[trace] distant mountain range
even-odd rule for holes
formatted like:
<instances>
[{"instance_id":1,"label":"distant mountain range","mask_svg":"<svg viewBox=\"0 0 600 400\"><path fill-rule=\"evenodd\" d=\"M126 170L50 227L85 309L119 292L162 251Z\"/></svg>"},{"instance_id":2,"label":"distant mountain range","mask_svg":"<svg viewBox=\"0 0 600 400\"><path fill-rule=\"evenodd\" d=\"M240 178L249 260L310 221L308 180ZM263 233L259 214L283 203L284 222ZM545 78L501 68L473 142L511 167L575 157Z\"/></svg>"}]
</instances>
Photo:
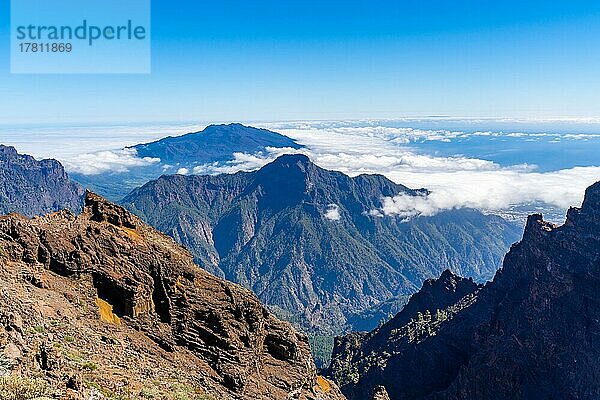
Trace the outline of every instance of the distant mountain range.
<instances>
[{"instance_id":1,"label":"distant mountain range","mask_svg":"<svg viewBox=\"0 0 600 400\"><path fill-rule=\"evenodd\" d=\"M302 147L293 140L278 133L263 129L255 128L235 123L227 125L210 125L201 132L189 133L181 136L164 138L154 142L133 146L139 157L161 158L161 163L187 167L193 167L201 164L226 161L231 160L234 152L256 153L264 150L268 147L298 149Z\"/></svg>"},{"instance_id":2,"label":"distant mountain range","mask_svg":"<svg viewBox=\"0 0 600 400\"><path fill-rule=\"evenodd\" d=\"M587 189L582 207L569 209L565 224L560 226L544 221L541 215L530 215L521 241L513 246L492 282L482 286L446 271L436 280L426 281L420 291L412 297L406 307L389 322L369 333L355 333L336 339L332 363L328 373L338 383L349 400L379 399L430 400L470 399L479 400L526 399L595 399L600 398L600 285L600 182Z\"/></svg>"},{"instance_id":3,"label":"distant mountain range","mask_svg":"<svg viewBox=\"0 0 600 400\"><path fill-rule=\"evenodd\" d=\"M338 333L353 327L372 328L383 318L382 309L393 314L400 306L379 307L388 299L413 293L424 280L438 275L446 268L481 281L493 276L510 244L518 239L519 228L501 218L466 209L446 211L435 216L418 218L405 222L401 218L371 216L369 211L380 208L382 198L400 194L419 195L426 191L409 189L378 175L363 175L351 178L341 173L319 168L304 155L285 155L257 171L215 176L164 176L135 190L121 203L155 227L167 233L192 251L200 265L209 271L250 288L279 315L296 322L309 332Z\"/></svg>"},{"instance_id":4,"label":"distant mountain range","mask_svg":"<svg viewBox=\"0 0 600 400\"><path fill-rule=\"evenodd\" d=\"M434 276L446 267L482 281L492 276L509 244L517 238L517 229L500 218L484 215L474 210L453 210L431 217L402 222L399 218L369 216L369 211L381 207L381 198L402 193L416 195L425 191L409 189L378 175L349 176L319 168L302 155L283 156L256 172L213 176L164 176L131 193L123 203L151 223L191 249L197 261L208 271L242 284L251 289L280 316L294 322L307 331L329 335L353 329L369 330L398 312L423 280ZM70 181L59 162L52 160L37 161L30 156L20 155L12 147L1 147L0 158L2 163L0 195L2 212L18 212L30 217L63 209L80 210L84 189ZM209 135L221 135L232 141L232 132L241 135L249 129L240 125L207 127ZM156 146L167 153L178 146L168 138L147 146L147 151ZM279 138L264 130L252 130L261 138L264 134L273 143ZM283 140L275 144L291 145Z\"/></svg>"},{"instance_id":5,"label":"distant mountain range","mask_svg":"<svg viewBox=\"0 0 600 400\"><path fill-rule=\"evenodd\" d=\"M15 212L31 217L57 211L65 208L77 212L81 210L84 191L82 187L70 181L62 165L57 160L43 160L39 161L28 155L17 154L16 148L0 145L0 215Z\"/></svg>"},{"instance_id":6,"label":"distant mountain range","mask_svg":"<svg viewBox=\"0 0 600 400\"><path fill-rule=\"evenodd\" d=\"M268 148L280 148L299 149L303 147L286 136L264 129L260 129L239 124L230 124L226 125L211 125L199 132L189 133L181 136L164 138L154 142L136 145L129 148L135 150L138 157L161 160L149 165L129 167L127 172L110 172L92 175L84 175L80 173L72 173L71 177L83 185L112 200L119 200L132 190L164 174L175 174L179 169L184 169L192 173L194 169L206 165L222 165L234 159L234 153L246 153L253 154L267 151Z\"/></svg>"}]
</instances>

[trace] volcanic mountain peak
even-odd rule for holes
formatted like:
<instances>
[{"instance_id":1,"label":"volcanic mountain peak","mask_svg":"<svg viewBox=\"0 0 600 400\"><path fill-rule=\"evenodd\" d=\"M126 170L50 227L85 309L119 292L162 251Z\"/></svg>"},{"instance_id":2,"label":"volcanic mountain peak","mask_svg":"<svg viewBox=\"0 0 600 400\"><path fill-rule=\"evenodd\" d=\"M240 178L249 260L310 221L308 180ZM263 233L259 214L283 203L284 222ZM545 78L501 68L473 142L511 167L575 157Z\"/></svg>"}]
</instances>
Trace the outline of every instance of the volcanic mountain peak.
<instances>
[{"instance_id":1,"label":"volcanic mountain peak","mask_svg":"<svg viewBox=\"0 0 600 400\"><path fill-rule=\"evenodd\" d=\"M160 158L163 163L180 163L185 166L198 162L202 163L218 161L226 161L232 158L234 152L252 153L264 150L268 147L282 147L298 149L302 147L296 141L278 133L270 131L266 129L256 128L237 123L233 124L211 125L201 131L189 133L181 136L171 136L152 142L133 146L140 157L149 157Z\"/></svg>"},{"instance_id":2,"label":"volcanic mountain peak","mask_svg":"<svg viewBox=\"0 0 600 400\"><path fill-rule=\"evenodd\" d=\"M380 175L362 175L354 177L319 167L303 154L290 154L281 156L257 171L209 176L165 176L133 191L122 201L126 207L192 250L199 264L211 272L239 283L259 294L261 300L281 314L302 322L303 327L329 333L340 331L348 319L365 311L369 329L375 327L381 318L389 318L391 314L370 310L386 300L410 294L427 279L450 267L455 272L481 279L489 277L495 272L506 249L518 238L519 228L495 216L484 215L475 210L452 210L436 216L403 222L394 216L376 217L369 212L381 208L384 197L419 195L423 193L395 183Z\"/></svg>"},{"instance_id":3,"label":"volcanic mountain peak","mask_svg":"<svg viewBox=\"0 0 600 400\"><path fill-rule=\"evenodd\" d=\"M285 167L296 166L300 168L305 168L309 165L314 166L314 164L309 157L303 154L298 153L296 154L285 154L278 157L272 164L275 166Z\"/></svg>"},{"instance_id":4,"label":"volcanic mountain peak","mask_svg":"<svg viewBox=\"0 0 600 400\"><path fill-rule=\"evenodd\" d=\"M187 173L200 170L210 173L222 167L230 167L229 163L238 159L238 154L271 154L273 150L287 151L304 147L285 135L265 129L237 124L211 125L201 131L189 133L178 136L170 136L154 141L128 147L129 151L134 151L139 158L145 159L141 165L128 166L127 170L99 169L97 174L90 175L84 172L73 173L73 177L83 185L112 200L120 200L133 190L165 174Z\"/></svg>"}]
</instances>

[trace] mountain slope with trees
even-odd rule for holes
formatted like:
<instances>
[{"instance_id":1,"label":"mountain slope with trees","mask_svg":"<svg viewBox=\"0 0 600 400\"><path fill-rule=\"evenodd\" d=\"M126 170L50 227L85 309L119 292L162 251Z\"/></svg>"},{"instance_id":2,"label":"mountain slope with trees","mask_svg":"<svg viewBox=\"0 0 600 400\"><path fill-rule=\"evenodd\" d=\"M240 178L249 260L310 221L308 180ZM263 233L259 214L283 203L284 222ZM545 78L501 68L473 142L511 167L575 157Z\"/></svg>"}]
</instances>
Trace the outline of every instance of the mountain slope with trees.
<instances>
[{"instance_id":1,"label":"mountain slope with trees","mask_svg":"<svg viewBox=\"0 0 600 400\"><path fill-rule=\"evenodd\" d=\"M483 281L493 276L509 246L518 238L518 228L500 218L469 209L450 210L431 217L415 218L408 221L395 216L375 217L369 212L382 207L382 198L400 194L421 195L427 191L410 189L394 183L380 175L363 175L352 178L340 173L319 168L303 155L285 155L257 171L215 176L164 176L135 190L124 199L122 204L158 229L165 232L190 249L202 267L215 274L239 283L252 290L279 315L296 322L306 330L322 333L338 333L351 327L349 321L358 320L362 327L373 327L381 320L381 312L374 312L370 321L355 317L389 299L413 293L423 282L449 268L458 273Z\"/></svg>"},{"instance_id":2,"label":"mountain slope with trees","mask_svg":"<svg viewBox=\"0 0 600 400\"><path fill-rule=\"evenodd\" d=\"M370 399L384 392L393 400L444 400L459 399L490 400L513 399L597 399L600 395L600 340L600 297L600 182L587 189L583 207L569 209L565 224L560 226L544 221L541 215L530 215L521 241L513 246L493 281L483 287L446 271L437 281L428 281L399 314L381 327L367 334L352 334L336 339L332 362L328 373L341 387L348 399Z\"/></svg>"}]
</instances>

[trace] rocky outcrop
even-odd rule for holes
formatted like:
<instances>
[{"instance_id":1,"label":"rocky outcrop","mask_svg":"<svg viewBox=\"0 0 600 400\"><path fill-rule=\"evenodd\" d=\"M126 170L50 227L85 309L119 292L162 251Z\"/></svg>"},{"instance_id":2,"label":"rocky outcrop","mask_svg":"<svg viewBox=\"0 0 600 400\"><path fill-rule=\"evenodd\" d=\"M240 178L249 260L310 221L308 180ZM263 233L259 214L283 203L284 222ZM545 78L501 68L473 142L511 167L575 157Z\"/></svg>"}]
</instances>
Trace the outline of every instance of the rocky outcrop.
<instances>
[{"instance_id":1,"label":"rocky outcrop","mask_svg":"<svg viewBox=\"0 0 600 400\"><path fill-rule=\"evenodd\" d=\"M84 192L81 187L70 181L62 165L57 160L45 160L37 161L32 156L18 154L14 147L0 145L0 215L15 212L28 216L34 216L65 209L77 212L81 210Z\"/></svg>"},{"instance_id":2,"label":"rocky outcrop","mask_svg":"<svg viewBox=\"0 0 600 400\"><path fill-rule=\"evenodd\" d=\"M5 332L4 352L10 354L10 371L28 376L43 376L58 398L81 397L92 389L133 398L248 399L342 399L336 387L325 379L317 376L306 336L297 332L288 324L273 317L250 291L210 275L194 264L190 254L170 238L147 226L131 213L88 192L82 214L78 216L66 211L32 219L16 215L0 217L0 284L4 288L0 295L0 333Z\"/></svg>"},{"instance_id":3,"label":"rocky outcrop","mask_svg":"<svg viewBox=\"0 0 600 400\"><path fill-rule=\"evenodd\" d=\"M384 386L391 399L597 399L600 395L600 343L597 339L600 327L600 182L588 188L582 208L570 208L565 225L559 226L543 221L541 214L529 217L521 242L512 247L494 280L482 288L474 288L464 291L441 291L446 300L420 303L416 297L432 298L427 287L414 297L415 305L410 313L408 307L381 328L348 345L356 337L338 338L330 373L337 379L349 399L367 399L378 386ZM438 310L431 313L433 303Z\"/></svg>"},{"instance_id":4,"label":"rocky outcrop","mask_svg":"<svg viewBox=\"0 0 600 400\"><path fill-rule=\"evenodd\" d=\"M378 386L383 387L392 399L396 398L395 388L400 386L402 391L415 395L436 389L445 376L444 366L449 367L453 363L455 368L463 359L463 354L467 346L464 341L450 340L421 349L427 338L436 336L440 332L443 325L472 304L481 288L470 279L462 278L447 270L436 280L427 280L420 291L413 295L403 310L387 323L370 333L356 333L336 338L330 367L326 374L339 384L349 398L356 399L366 399L371 397Z\"/></svg>"},{"instance_id":5,"label":"rocky outcrop","mask_svg":"<svg viewBox=\"0 0 600 400\"><path fill-rule=\"evenodd\" d=\"M171 236L191 250L200 264L210 272L241 284L255 292L263 302L284 317L297 322L305 331L326 334L338 334L353 327L372 329L383 319L393 316L385 312L384 302L414 293L424 280L436 276L446 268L480 280L492 277L510 244L518 239L519 228L495 216L485 215L475 210L451 210L432 217L407 220L395 216L372 215L371 211L382 207L382 198L399 195L422 196L426 191L409 189L380 175L364 175L353 177L320 168L303 155L284 155L255 172L213 176L164 176L137 189L124 199L123 204L153 226ZM387 308L396 311L397 307L391 301Z\"/></svg>"},{"instance_id":6,"label":"rocky outcrop","mask_svg":"<svg viewBox=\"0 0 600 400\"><path fill-rule=\"evenodd\" d=\"M383 386L378 386L375 390L373 397L373 400L390 400L389 396L386 390Z\"/></svg>"}]
</instances>

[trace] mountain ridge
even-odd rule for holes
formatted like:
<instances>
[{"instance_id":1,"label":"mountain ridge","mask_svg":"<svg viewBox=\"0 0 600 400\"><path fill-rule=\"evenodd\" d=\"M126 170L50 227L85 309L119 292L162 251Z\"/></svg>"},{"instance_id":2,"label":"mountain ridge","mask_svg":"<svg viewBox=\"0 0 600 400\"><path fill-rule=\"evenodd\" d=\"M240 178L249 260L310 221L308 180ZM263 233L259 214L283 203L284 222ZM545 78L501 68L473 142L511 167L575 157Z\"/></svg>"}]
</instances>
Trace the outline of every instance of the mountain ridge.
<instances>
[{"instance_id":1,"label":"mountain ridge","mask_svg":"<svg viewBox=\"0 0 600 400\"><path fill-rule=\"evenodd\" d=\"M380 175L362 175L352 178L340 172L321 169L303 154L283 155L257 171L209 176L164 176L137 189L124 198L122 204L151 224L190 248L201 265L209 271L251 288L264 302L285 312L292 312L318 331L343 329L346 319L392 297L412 293L420 282L430 277L445 265L481 278L492 275L500 262L500 256L516 238L517 228L498 218L467 209L444 212L429 218L417 218L406 223L394 217L379 218L368 214L381 206L382 198L399 194L418 195L426 193L424 189L414 190L395 183ZM372 327L380 321L369 321Z\"/></svg>"},{"instance_id":2,"label":"mountain ridge","mask_svg":"<svg viewBox=\"0 0 600 400\"><path fill-rule=\"evenodd\" d=\"M218 166L226 166L235 159L237 153L253 154L266 153L271 149L299 149L303 147L294 140L275 132L234 123L230 124L209 125L201 131L175 136L170 136L151 142L128 146L126 150L135 150L137 157L149 159L160 160L149 165L129 167L125 172L107 171L99 174L87 175L80 173L71 173L72 178L86 187L113 201L118 201L136 188L167 173L174 174L181 170L191 174L195 168L208 169Z\"/></svg>"},{"instance_id":3,"label":"mountain ridge","mask_svg":"<svg viewBox=\"0 0 600 400\"><path fill-rule=\"evenodd\" d=\"M58 161L50 159L38 160L28 155L19 154L15 147L0 145L0 214L6 214L12 212L17 212L30 217L60 210L66 208L76 212L82 209L84 189L71 181L63 167Z\"/></svg>"}]
</instances>

